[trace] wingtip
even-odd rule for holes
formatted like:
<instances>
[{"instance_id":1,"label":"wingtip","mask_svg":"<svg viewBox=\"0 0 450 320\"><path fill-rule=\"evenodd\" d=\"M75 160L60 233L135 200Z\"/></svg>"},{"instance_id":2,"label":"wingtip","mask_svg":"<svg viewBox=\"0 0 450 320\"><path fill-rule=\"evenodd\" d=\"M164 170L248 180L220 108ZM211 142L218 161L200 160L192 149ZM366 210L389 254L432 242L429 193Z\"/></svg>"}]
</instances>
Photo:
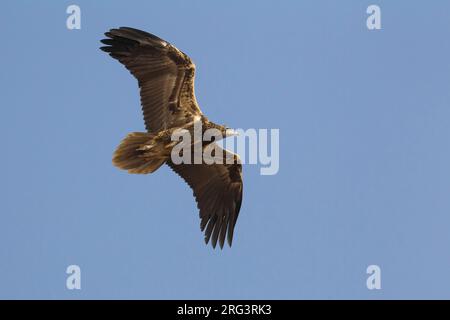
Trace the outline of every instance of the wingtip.
<instances>
[{"instance_id":1,"label":"wingtip","mask_svg":"<svg viewBox=\"0 0 450 320\"><path fill-rule=\"evenodd\" d=\"M220 248L222 251L224 247L224 243L216 241L213 241L213 239L211 239L211 245L213 249L216 249L216 247ZM205 236L204 241L205 241L205 245L208 245L210 241L210 238L207 236ZM219 244L219 246L216 245Z\"/></svg>"},{"instance_id":2,"label":"wingtip","mask_svg":"<svg viewBox=\"0 0 450 320\"><path fill-rule=\"evenodd\" d=\"M144 31L140 29L129 27L123 26L118 29L123 30L137 34L144 37L148 37L153 39L154 40L161 41L167 43L165 40L151 33Z\"/></svg>"},{"instance_id":3,"label":"wingtip","mask_svg":"<svg viewBox=\"0 0 450 320\"><path fill-rule=\"evenodd\" d=\"M211 245L213 249L216 249L216 247L220 248L220 250L223 250L225 246L225 241L219 241L215 242L211 240ZM208 245L209 243L210 238L209 238L206 236L205 235L204 242L205 240L205 245ZM230 248L232 247L232 238L231 240L227 239L227 242ZM219 244L219 246L216 245Z\"/></svg>"},{"instance_id":4,"label":"wingtip","mask_svg":"<svg viewBox=\"0 0 450 320\"><path fill-rule=\"evenodd\" d=\"M230 230L228 231L227 242L230 248L232 247L233 239L233 230Z\"/></svg>"},{"instance_id":5,"label":"wingtip","mask_svg":"<svg viewBox=\"0 0 450 320\"><path fill-rule=\"evenodd\" d=\"M207 245L208 247L209 243L209 239L210 240L208 236L206 234L204 238L205 245ZM211 245L213 249L215 249L215 245L211 240Z\"/></svg>"}]
</instances>

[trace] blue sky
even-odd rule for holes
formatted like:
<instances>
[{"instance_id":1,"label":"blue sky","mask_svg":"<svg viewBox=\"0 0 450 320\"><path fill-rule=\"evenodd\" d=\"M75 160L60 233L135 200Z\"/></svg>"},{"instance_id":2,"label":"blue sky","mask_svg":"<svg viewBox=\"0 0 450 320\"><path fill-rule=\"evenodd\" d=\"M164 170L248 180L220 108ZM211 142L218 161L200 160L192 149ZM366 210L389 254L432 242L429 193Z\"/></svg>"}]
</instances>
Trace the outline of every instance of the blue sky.
<instances>
[{"instance_id":1,"label":"blue sky","mask_svg":"<svg viewBox=\"0 0 450 320\"><path fill-rule=\"evenodd\" d=\"M90 299L95 298L154 299L311 299L450 298L450 36L450 3L441 1L234 1L172 1L8 1L2 4L0 22L2 29L0 135L2 139L0 194L0 298ZM111 166L111 154L127 132L144 130L136 81L123 67L98 49L104 31L117 26L132 26L157 34L190 55L197 65L196 93L203 111L211 120L238 128L280 128L280 172L273 176L261 176L257 165L244 166L244 199L232 249L214 250L203 243L196 206L190 189L166 167L149 176L130 175ZM369 31L366 26L366 9L371 3L381 6L383 30ZM82 290L66 290L66 268L73 263L82 267ZM66 29L66 7L72 3L82 7L82 30ZM382 290L366 289L367 265L379 264L382 274Z\"/></svg>"}]
</instances>

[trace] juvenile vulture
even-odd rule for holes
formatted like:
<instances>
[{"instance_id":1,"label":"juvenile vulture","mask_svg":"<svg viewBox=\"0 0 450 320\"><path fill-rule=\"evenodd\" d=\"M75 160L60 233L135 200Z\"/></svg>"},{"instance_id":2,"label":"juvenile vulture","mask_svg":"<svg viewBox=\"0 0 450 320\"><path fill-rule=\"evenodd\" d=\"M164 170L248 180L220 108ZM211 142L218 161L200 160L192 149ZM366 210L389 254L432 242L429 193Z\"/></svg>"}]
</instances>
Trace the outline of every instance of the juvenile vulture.
<instances>
[{"instance_id":1,"label":"juvenile vulture","mask_svg":"<svg viewBox=\"0 0 450 320\"><path fill-rule=\"evenodd\" d=\"M171 152L174 146L171 136L177 130L184 129L193 136L195 124L201 123L202 133L211 128L219 130L223 137L230 135L230 130L224 126L218 125L208 120L201 111L196 100L194 89L195 65L188 56L166 41L147 32L127 27L122 27L105 33L107 38L100 41L106 45L100 48L126 67L138 81L144 121L147 132L131 132L119 145L113 156L113 165L130 173L145 174L152 173L165 163L192 187L199 211L201 231L204 231L206 245L210 240L214 249L218 241L222 249L226 238L231 247L234 229L241 206L243 189L241 161L237 155L221 148L213 142L192 139L192 147L196 142L201 148L212 147L217 151L212 156L230 160L208 164L202 160L198 163L186 163L176 164L172 161Z\"/></svg>"}]
</instances>

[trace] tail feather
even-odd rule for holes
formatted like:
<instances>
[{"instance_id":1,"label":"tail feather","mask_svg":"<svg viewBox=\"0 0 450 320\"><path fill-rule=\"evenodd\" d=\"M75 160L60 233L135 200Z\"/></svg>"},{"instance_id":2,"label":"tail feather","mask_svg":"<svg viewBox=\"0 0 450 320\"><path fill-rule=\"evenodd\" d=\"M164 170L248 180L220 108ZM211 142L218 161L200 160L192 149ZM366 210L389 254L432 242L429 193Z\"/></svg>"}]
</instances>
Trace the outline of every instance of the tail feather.
<instances>
[{"instance_id":1,"label":"tail feather","mask_svg":"<svg viewBox=\"0 0 450 320\"><path fill-rule=\"evenodd\" d=\"M165 163L166 158L162 153L158 153L158 148L149 148L153 141L154 135L149 133L134 132L129 134L120 144L113 155L113 164L117 167L128 171L129 173L142 174L152 173Z\"/></svg>"}]
</instances>

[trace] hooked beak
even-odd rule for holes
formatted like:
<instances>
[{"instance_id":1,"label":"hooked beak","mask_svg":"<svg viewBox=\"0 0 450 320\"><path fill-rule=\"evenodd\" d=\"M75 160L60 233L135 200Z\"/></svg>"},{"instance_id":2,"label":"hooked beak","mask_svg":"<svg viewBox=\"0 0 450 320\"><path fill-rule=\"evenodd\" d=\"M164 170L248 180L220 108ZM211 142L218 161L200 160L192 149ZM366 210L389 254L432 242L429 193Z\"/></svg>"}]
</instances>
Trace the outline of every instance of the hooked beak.
<instances>
[{"instance_id":1,"label":"hooked beak","mask_svg":"<svg viewBox=\"0 0 450 320\"><path fill-rule=\"evenodd\" d=\"M226 131L226 137L234 136L238 136L239 134L236 130L229 128L227 128Z\"/></svg>"}]
</instances>

